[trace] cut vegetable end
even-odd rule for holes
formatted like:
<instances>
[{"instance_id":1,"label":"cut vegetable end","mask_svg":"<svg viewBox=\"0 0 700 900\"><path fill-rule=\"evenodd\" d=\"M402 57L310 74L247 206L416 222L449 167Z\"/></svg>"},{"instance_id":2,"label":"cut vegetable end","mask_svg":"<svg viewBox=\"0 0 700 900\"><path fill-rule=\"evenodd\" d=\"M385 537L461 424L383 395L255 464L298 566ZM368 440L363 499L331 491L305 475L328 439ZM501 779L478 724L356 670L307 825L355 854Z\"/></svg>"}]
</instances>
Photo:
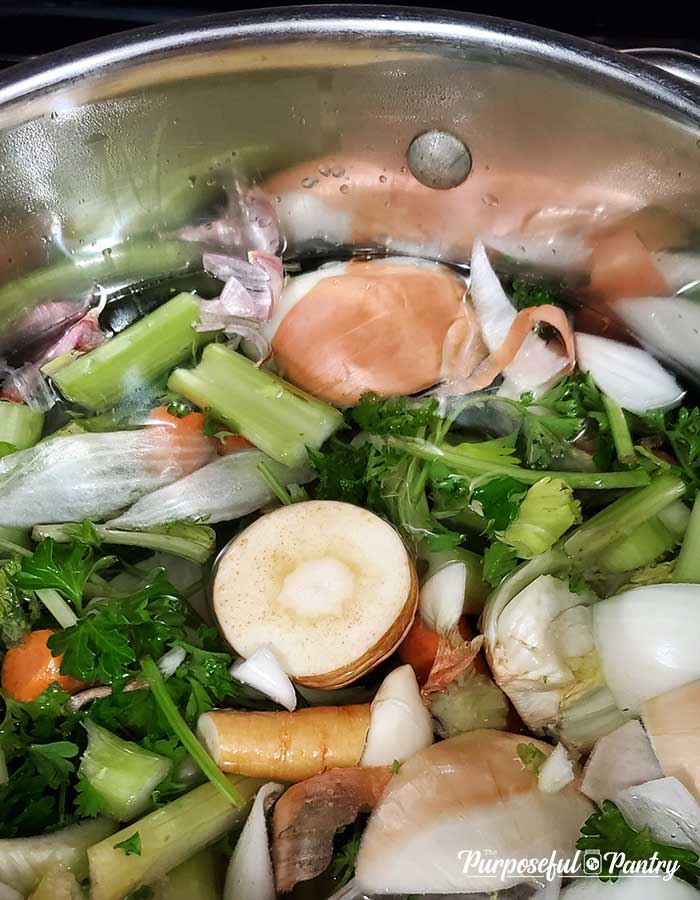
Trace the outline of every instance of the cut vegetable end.
<instances>
[{"instance_id":1,"label":"cut vegetable end","mask_svg":"<svg viewBox=\"0 0 700 900\"><path fill-rule=\"evenodd\" d=\"M329 689L343 686L359 678L392 653L411 626L417 604L417 579L411 559L396 530L371 512L349 504L332 501L307 501L280 508L256 521L237 537L221 557L214 581L214 613L224 636L237 652L247 658L263 645L269 645L293 680L305 686Z\"/></svg>"},{"instance_id":2,"label":"cut vegetable end","mask_svg":"<svg viewBox=\"0 0 700 900\"><path fill-rule=\"evenodd\" d=\"M7 401L0 401L0 443L11 445L18 450L25 449L35 445L41 436L44 422L44 414L33 410L24 404Z\"/></svg>"},{"instance_id":3,"label":"cut vegetable end","mask_svg":"<svg viewBox=\"0 0 700 900\"><path fill-rule=\"evenodd\" d=\"M695 499L687 529L674 571L673 578L674 582L683 583L700 583L700 493Z\"/></svg>"}]
</instances>

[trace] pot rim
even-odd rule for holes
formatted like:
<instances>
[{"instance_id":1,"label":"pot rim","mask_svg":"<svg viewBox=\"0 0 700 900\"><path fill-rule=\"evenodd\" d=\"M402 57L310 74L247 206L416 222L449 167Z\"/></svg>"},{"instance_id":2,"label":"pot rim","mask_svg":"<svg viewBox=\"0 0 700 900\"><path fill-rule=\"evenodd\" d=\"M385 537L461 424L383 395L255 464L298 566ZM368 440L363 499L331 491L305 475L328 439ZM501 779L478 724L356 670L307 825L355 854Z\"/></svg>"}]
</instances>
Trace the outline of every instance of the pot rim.
<instances>
[{"instance_id":1,"label":"pot rim","mask_svg":"<svg viewBox=\"0 0 700 900\"><path fill-rule=\"evenodd\" d=\"M81 79L104 76L124 67L170 56L191 49L210 49L220 43L244 46L254 43L280 43L312 38L326 43L344 38L389 39L430 43L435 46L452 44L497 49L526 58L538 59L601 81L613 82L637 98L700 124L700 86L692 83L624 53L587 40L537 26L488 16L413 7L349 4L326 4L317 6L289 6L192 17L123 32L80 43L11 67L0 76L0 107L8 107L37 95L50 93Z\"/></svg>"}]
</instances>

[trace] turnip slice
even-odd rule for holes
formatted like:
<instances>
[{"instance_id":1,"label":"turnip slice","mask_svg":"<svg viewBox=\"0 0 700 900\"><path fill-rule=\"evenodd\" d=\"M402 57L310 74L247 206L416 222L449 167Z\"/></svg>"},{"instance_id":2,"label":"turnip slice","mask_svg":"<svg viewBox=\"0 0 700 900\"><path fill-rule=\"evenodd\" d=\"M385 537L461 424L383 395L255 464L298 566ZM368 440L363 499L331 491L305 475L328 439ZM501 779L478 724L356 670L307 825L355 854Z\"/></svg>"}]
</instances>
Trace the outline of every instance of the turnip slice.
<instances>
[{"instance_id":1,"label":"turnip slice","mask_svg":"<svg viewBox=\"0 0 700 900\"><path fill-rule=\"evenodd\" d=\"M593 810L592 804L571 784L558 793L548 794L539 790L536 775L521 765L516 750L523 737L496 731L475 731L435 744L409 759L392 779L370 819L357 857L356 882L367 893L397 894L420 893L486 892L506 889L528 877L513 875L502 880L500 870L488 877L469 865L464 852L489 849L494 859L548 858L554 850L559 859L572 856L581 825ZM532 741L547 754L550 746Z\"/></svg>"},{"instance_id":2,"label":"turnip slice","mask_svg":"<svg viewBox=\"0 0 700 900\"><path fill-rule=\"evenodd\" d=\"M582 792L599 805L606 799L614 800L619 792L635 785L661 778L663 773L648 736L639 721L631 720L597 741L585 766L581 786Z\"/></svg>"},{"instance_id":3,"label":"turnip slice","mask_svg":"<svg viewBox=\"0 0 700 900\"><path fill-rule=\"evenodd\" d=\"M291 678L309 687L337 688L356 680L390 655L407 633L417 606L417 581L411 559L398 533L386 522L365 509L334 501L307 501L282 507L258 519L238 536L222 554L213 583L213 610L223 636L240 655L247 658L263 645L269 645Z\"/></svg>"},{"instance_id":4,"label":"turnip slice","mask_svg":"<svg viewBox=\"0 0 700 900\"><path fill-rule=\"evenodd\" d=\"M696 799L700 801L700 681L696 681L648 700L642 705L642 717L664 774L678 779Z\"/></svg>"},{"instance_id":5,"label":"turnip slice","mask_svg":"<svg viewBox=\"0 0 700 900\"><path fill-rule=\"evenodd\" d=\"M538 775L538 788L545 793L557 793L573 781L576 777L573 765L563 744L558 744L543 764Z\"/></svg>"},{"instance_id":6,"label":"turnip slice","mask_svg":"<svg viewBox=\"0 0 700 900\"><path fill-rule=\"evenodd\" d=\"M613 798L628 824L637 831L649 827L655 840L663 844L686 848L700 853L700 806L686 788L676 778L668 777L652 781L621 791Z\"/></svg>"}]
</instances>

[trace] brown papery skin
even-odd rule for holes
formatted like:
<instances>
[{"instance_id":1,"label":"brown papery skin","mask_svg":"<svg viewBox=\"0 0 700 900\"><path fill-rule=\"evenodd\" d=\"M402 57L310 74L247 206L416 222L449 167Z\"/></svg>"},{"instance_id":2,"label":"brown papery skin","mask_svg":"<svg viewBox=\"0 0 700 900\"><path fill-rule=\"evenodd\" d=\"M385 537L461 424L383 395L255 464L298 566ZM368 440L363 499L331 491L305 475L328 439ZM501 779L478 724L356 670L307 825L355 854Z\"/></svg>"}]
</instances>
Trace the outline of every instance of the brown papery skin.
<instances>
[{"instance_id":1,"label":"brown papery skin","mask_svg":"<svg viewBox=\"0 0 700 900\"><path fill-rule=\"evenodd\" d=\"M326 869L332 858L334 836L339 829L355 821L359 814L373 810L392 775L388 766L346 769L334 769L309 779L290 788L276 804L273 817L272 857L277 891L283 893L291 890L297 883L314 878Z\"/></svg>"},{"instance_id":2,"label":"brown papery skin","mask_svg":"<svg viewBox=\"0 0 700 900\"><path fill-rule=\"evenodd\" d=\"M283 319L272 341L273 353L282 375L293 383L325 401L341 406L353 405L365 392L372 391L384 396L411 394L436 384L442 378L445 343L450 328L458 322L460 343L471 338L472 327L464 301L465 283L448 269L436 266L382 265L354 262L349 265L347 273L319 281Z\"/></svg>"},{"instance_id":3,"label":"brown papery skin","mask_svg":"<svg viewBox=\"0 0 700 900\"><path fill-rule=\"evenodd\" d=\"M198 729L199 735L219 768L228 773L236 773L251 777L288 782L299 782L332 768L357 766L363 753L370 722L370 704L360 704L338 707L314 707L291 712L212 711L201 716Z\"/></svg>"}]
</instances>

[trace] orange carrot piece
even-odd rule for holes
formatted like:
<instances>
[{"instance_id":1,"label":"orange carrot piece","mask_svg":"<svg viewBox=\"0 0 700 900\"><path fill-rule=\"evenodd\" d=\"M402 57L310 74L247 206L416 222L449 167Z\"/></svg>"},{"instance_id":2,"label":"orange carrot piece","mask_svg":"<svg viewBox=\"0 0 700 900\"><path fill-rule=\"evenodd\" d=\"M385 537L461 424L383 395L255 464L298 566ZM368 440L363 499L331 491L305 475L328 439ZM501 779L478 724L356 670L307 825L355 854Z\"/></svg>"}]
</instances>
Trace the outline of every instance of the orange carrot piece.
<instances>
[{"instance_id":1,"label":"orange carrot piece","mask_svg":"<svg viewBox=\"0 0 700 900\"><path fill-rule=\"evenodd\" d=\"M62 656L54 657L47 645L48 638L55 632L49 629L30 631L22 643L8 650L3 660L1 681L3 690L16 701L26 703L37 699L42 692L55 682L68 693L75 693L86 687L86 683L60 673Z\"/></svg>"}]
</instances>

